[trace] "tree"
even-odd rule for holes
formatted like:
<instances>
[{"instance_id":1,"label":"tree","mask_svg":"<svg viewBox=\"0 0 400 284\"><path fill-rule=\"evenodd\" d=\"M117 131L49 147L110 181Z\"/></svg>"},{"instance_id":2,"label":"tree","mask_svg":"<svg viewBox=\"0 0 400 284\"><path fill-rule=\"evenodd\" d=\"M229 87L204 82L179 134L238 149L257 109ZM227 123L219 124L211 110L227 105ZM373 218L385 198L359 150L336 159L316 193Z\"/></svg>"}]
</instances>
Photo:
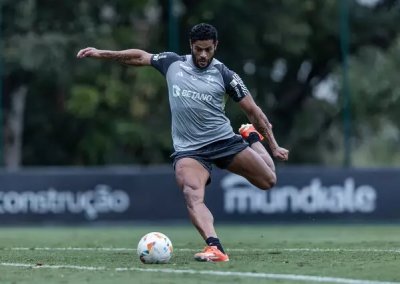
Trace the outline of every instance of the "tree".
<instances>
[{"instance_id":1,"label":"tree","mask_svg":"<svg viewBox=\"0 0 400 284\"><path fill-rule=\"evenodd\" d=\"M160 79L153 80L154 73L144 72L138 73L125 67L116 65L112 66L97 62L76 63L75 56L77 50L85 45L93 45L111 49L136 46L145 48L151 42L150 29L155 23L148 11L152 9L148 1L120 1L111 5L106 1L98 1L96 6L89 5L87 1L80 1L56 3L51 1L18 0L4 2L5 27L4 31L5 45L5 94L7 142L5 148L7 153L6 166L18 167L21 161L17 153L21 145L22 135L18 135L18 129L23 129L23 159L25 165L78 164L96 164L108 162L122 162L126 156L124 147L129 148L129 162L144 162L152 159L160 161L169 139L155 139L155 152L144 149L153 145L153 141L147 141L150 146L143 146L139 149L138 145L146 145L142 141L149 136L153 120L148 120L145 126L142 121L133 118L146 119L159 105L160 99L154 91L163 87ZM21 106L28 106L18 113L12 111L17 100ZM150 109L146 101L157 101L157 107ZM166 131L157 131L157 135L163 135ZM134 155L143 151L146 154Z\"/></svg>"},{"instance_id":2,"label":"tree","mask_svg":"<svg viewBox=\"0 0 400 284\"><path fill-rule=\"evenodd\" d=\"M315 96L319 87L337 77L342 58L340 53L339 12L338 1L305 1L295 2L287 1L249 1L244 4L240 1L205 1L199 2L185 1L190 7L191 14L186 16L184 26L189 26L197 22L206 21L213 23L219 28L221 42L218 56L244 77L257 101L266 112L272 121L278 140L291 150L290 163L301 163L338 165L342 163L340 154L343 150L342 112L341 99L332 102ZM378 6L365 7L352 0L350 4L351 54L357 55L359 50L367 46L375 46L384 50L390 46L399 33L397 22L399 17L398 3L394 1L381 1ZM232 110L231 115L233 123L237 126L246 118L236 110ZM332 91L340 92L338 87Z\"/></svg>"},{"instance_id":3,"label":"tree","mask_svg":"<svg viewBox=\"0 0 400 284\"><path fill-rule=\"evenodd\" d=\"M95 5L89 1L3 0L4 78L4 94L7 165L17 168L21 161L25 165L95 165L113 163L168 163L172 147L170 135L170 118L166 85L161 75L152 68L135 69L114 63L94 60L76 61L75 54L81 47L90 46L108 49L142 48L154 53L167 50L168 1L112 1L98 0ZM334 165L341 165L342 137L342 111L340 93L340 64L342 59L339 47L339 11L336 0L316 1L250 1L228 0L213 1L175 0L181 8L180 27L180 39L181 53L189 53L187 33L192 25L204 21L214 24L220 32L220 44L217 57L242 76L258 103L271 119L278 140L282 145L291 149L290 163L299 164L308 163ZM398 49L398 1L385 0L373 7L363 7L355 1L350 2L351 52L351 75L354 120L354 141L359 150L355 151L357 165L370 163L377 159L364 154L372 149L381 156L379 164L395 164L399 159L394 155L386 157L396 149L399 125L395 108L398 104L396 73L396 53ZM247 119L235 104L228 103L226 111L236 129ZM385 139L369 139L372 135L377 136L376 125L385 125ZM321 96L321 89L331 85L331 98ZM376 111L374 117L367 116L371 110ZM365 74L365 69L376 71Z\"/></svg>"}]
</instances>

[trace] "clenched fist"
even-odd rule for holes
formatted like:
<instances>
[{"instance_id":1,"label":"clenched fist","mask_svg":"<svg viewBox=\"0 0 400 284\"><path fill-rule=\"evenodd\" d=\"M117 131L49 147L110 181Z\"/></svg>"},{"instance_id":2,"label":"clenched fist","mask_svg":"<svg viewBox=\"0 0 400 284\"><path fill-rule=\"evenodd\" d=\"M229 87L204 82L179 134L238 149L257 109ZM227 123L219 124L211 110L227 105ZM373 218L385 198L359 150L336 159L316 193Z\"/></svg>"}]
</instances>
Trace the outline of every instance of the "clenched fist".
<instances>
[{"instance_id":1,"label":"clenched fist","mask_svg":"<svg viewBox=\"0 0 400 284\"><path fill-rule=\"evenodd\" d=\"M289 150L286 149L281 147L277 147L272 153L275 158L282 161L287 161L289 156Z\"/></svg>"},{"instance_id":2,"label":"clenched fist","mask_svg":"<svg viewBox=\"0 0 400 284\"><path fill-rule=\"evenodd\" d=\"M96 58L100 58L100 51L98 49L91 47L86 47L88 48L81 49L77 54L77 58L92 57Z\"/></svg>"}]
</instances>

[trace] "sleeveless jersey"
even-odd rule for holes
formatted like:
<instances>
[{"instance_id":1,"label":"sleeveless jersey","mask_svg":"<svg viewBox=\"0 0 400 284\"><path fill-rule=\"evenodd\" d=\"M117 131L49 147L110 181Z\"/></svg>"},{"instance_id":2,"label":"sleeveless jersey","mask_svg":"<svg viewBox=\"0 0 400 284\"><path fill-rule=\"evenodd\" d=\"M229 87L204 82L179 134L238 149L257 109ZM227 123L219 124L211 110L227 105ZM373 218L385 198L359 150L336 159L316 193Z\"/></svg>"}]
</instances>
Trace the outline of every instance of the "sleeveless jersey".
<instances>
[{"instance_id":1,"label":"sleeveless jersey","mask_svg":"<svg viewBox=\"0 0 400 284\"><path fill-rule=\"evenodd\" d=\"M178 152L196 150L213 142L230 138L235 135L229 120L226 116L224 111L227 95L237 102L244 98L249 93L242 80L237 74L229 69L222 63L215 58L207 68L201 69L195 66L192 60L192 55L188 55L180 56L175 53L167 52L158 54L152 55L151 64L154 67L164 75L167 81L172 122L172 137L174 149Z\"/></svg>"}]
</instances>

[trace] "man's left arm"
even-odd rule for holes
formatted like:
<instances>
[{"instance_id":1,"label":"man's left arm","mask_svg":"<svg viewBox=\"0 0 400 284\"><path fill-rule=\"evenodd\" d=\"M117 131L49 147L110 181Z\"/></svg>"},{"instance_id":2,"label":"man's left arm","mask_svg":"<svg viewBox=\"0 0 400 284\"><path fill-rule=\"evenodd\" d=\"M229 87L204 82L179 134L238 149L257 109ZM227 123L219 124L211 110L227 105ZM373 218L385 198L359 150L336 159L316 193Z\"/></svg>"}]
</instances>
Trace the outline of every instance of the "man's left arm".
<instances>
[{"instance_id":1,"label":"man's left arm","mask_svg":"<svg viewBox=\"0 0 400 284\"><path fill-rule=\"evenodd\" d=\"M223 63L215 66L221 73L224 83L225 88L225 92L235 101L239 103L240 107L244 110L248 117L250 121L259 133L264 136L267 140L270 148L274 157L280 160L286 161L288 158L289 151L279 146L276 141L273 134L272 130L272 126L269 122L266 116L263 112L257 105L254 101L251 95L240 76L226 67Z\"/></svg>"},{"instance_id":2,"label":"man's left arm","mask_svg":"<svg viewBox=\"0 0 400 284\"><path fill-rule=\"evenodd\" d=\"M264 136L266 139L274 157L280 160L284 161L288 160L289 151L286 149L279 146L273 134L272 126L267 117L257 104L254 101L254 100L250 94L245 95L239 102L240 107L244 110L249 120L260 134Z\"/></svg>"}]
</instances>

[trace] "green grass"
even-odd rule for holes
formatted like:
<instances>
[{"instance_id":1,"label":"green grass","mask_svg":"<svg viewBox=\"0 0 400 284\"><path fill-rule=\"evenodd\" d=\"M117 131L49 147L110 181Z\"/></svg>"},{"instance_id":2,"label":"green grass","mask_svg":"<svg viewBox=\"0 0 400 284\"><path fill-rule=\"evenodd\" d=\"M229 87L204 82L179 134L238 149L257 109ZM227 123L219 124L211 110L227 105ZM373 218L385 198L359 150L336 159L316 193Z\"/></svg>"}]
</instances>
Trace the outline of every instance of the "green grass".
<instances>
[{"instance_id":1,"label":"green grass","mask_svg":"<svg viewBox=\"0 0 400 284\"><path fill-rule=\"evenodd\" d=\"M315 226L289 225L285 226L257 225L217 226L220 237L232 260L227 263L199 263L192 260L196 249L200 250L205 245L192 226L146 226L132 225L131 227L59 228L46 227L42 228L0 228L0 283L142 283L267 283L307 283L311 281L269 279L240 275L212 275L196 273L203 271L244 272L257 273L303 275L377 281L400 282L400 226L383 225L379 226ZM139 260L134 250L141 236L150 231L161 231L170 237L175 249L173 258L169 264L161 265L144 265ZM193 270L192 274L186 273L181 274L173 273L141 271L116 271L116 268L168 269L175 270ZM44 248L129 248L132 250L110 251L38 250ZM45 265L69 265L91 267L105 267L101 271L81 270L74 268L63 268L55 269L42 267ZM32 267L16 267L4 266L4 263L28 264ZM18 247L30 249L26 250L14 250Z\"/></svg>"}]
</instances>

